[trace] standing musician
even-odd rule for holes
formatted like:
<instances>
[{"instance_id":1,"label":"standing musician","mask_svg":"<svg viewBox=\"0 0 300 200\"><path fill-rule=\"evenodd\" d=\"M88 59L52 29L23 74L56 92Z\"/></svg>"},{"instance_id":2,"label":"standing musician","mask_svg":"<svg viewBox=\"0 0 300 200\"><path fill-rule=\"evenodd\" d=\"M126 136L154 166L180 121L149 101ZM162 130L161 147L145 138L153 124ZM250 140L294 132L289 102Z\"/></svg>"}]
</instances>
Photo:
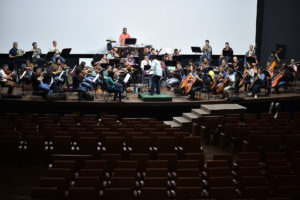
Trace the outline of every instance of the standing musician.
<instances>
[{"instance_id":1,"label":"standing musician","mask_svg":"<svg viewBox=\"0 0 300 200\"><path fill-rule=\"evenodd\" d=\"M13 93L14 85L15 87L15 82L13 80L12 76L14 73L15 72L10 72L9 68L7 64L4 64L2 67L1 71L0 69L0 82L2 87L8 87L8 88L7 94L11 94Z\"/></svg>"},{"instance_id":2,"label":"standing musician","mask_svg":"<svg viewBox=\"0 0 300 200\"><path fill-rule=\"evenodd\" d=\"M159 94L160 94L160 80L163 74L163 72L161 64L159 60L158 60L156 55L152 55L151 58L151 62L150 67L151 65L151 71L153 71L153 75L150 89L149 91L150 95L153 95L154 93L154 88L156 89L156 93Z\"/></svg>"},{"instance_id":3,"label":"standing musician","mask_svg":"<svg viewBox=\"0 0 300 200\"><path fill-rule=\"evenodd\" d=\"M219 59L219 65L221 65L223 59L224 59L228 62L232 59L233 51L231 47L230 48L228 41L227 43L226 41L225 46L222 51ZM226 54L226 56L223 55Z\"/></svg>"},{"instance_id":4,"label":"standing musician","mask_svg":"<svg viewBox=\"0 0 300 200\"><path fill-rule=\"evenodd\" d=\"M52 43L53 43L53 45L50 49L49 51L52 52L54 52L54 58L53 56L52 60L55 64L58 59L63 63L65 63L65 59L64 58L60 56L61 52L60 48L57 46L57 41L54 40Z\"/></svg>"},{"instance_id":5,"label":"standing musician","mask_svg":"<svg viewBox=\"0 0 300 200\"><path fill-rule=\"evenodd\" d=\"M200 59L199 64L202 64L204 58L206 57L209 61L211 60L212 52L212 48L209 43L209 40L205 40L205 44L202 48L202 52L204 53L200 56Z\"/></svg>"},{"instance_id":6,"label":"standing musician","mask_svg":"<svg viewBox=\"0 0 300 200\"><path fill-rule=\"evenodd\" d=\"M123 31L119 38L120 45L123 46L125 45L125 39L130 38L131 38L130 34L127 33L127 28L123 28Z\"/></svg>"}]
</instances>

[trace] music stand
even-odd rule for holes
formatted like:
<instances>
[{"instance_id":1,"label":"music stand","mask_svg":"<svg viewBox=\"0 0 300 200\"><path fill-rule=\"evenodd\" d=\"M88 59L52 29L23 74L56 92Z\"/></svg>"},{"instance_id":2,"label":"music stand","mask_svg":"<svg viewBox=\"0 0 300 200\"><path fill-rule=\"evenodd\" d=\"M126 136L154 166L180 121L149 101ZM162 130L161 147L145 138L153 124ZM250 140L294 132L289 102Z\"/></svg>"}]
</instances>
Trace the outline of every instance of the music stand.
<instances>
[{"instance_id":1,"label":"music stand","mask_svg":"<svg viewBox=\"0 0 300 200\"><path fill-rule=\"evenodd\" d=\"M202 52L201 47L191 47L192 52L198 54L196 53L201 53Z\"/></svg>"},{"instance_id":2,"label":"music stand","mask_svg":"<svg viewBox=\"0 0 300 200\"><path fill-rule=\"evenodd\" d=\"M256 63L256 61L254 57L248 57L250 56L246 57L246 61L249 63Z\"/></svg>"},{"instance_id":3,"label":"music stand","mask_svg":"<svg viewBox=\"0 0 300 200\"><path fill-rule=\"evenodd\" d=\"M51 51L50 51L45 55L45 59L48 59L46 60L51 59L54 57L55 52Z\"/></svg>"},{"instance_id":4,"label":"music stand","mask_svg":"<svg viewBox=\"0 0 300 200\"><path fill-rule=\"evenodd\" d=\"M66 48L64 49L63 49L60 55L61 57L65 58L69 57L70 51L71 53L72 48Z\"/></svg>"},{"instance_id":5,"label":"music stand","mask_svg":"<svg viewBox=\"0 0 300 200\"><path fill-rule=\"evenodd\" d=\"M107 69L107 68L109 64L107 63L102 63L100 64L102 68Z\"/></svg>"},{"instance_id":6,"label":"music stand","mask_svg":"<svg viewBox=\"0 0 300 200\"><path fill-rule=\"evenodd\" d=\"M25 52L25 54L23 56L25 60L27 59L31 60L32 59L33 51L29 51Z\"/></svg>"},{"instance_id":7,"label":"music stand","mask_svg":"<svg viewBox=\"0 0 300 200\"><path fill-rule=\"evenodd\" d=\"M144 65L144 70L150 70L151 68L151 66L149 65Z\"/></svg>"},{"instance_id":8,"label":"music stand","mask_svg":"<svg viewBox=\"0 0 300 200\"><path fill-rule=\"evenodd\" d=\"M140 65L136 64L135 65L131 65L132 67L133 68L137 70L140 69Z\"/></svg>"},{"instance_id":9,"label":"music stand","mask_svg":"<svg viewBox=\"0 0 300 200\"><path fill-rule=\"evenodd\" d=\"M137 40L136 38L126 38L125 41L125 45L135 45Z\"/></svg>"},{"instance_id":10,"label":"music stand","mask_svg":"<svg viewBox=\"0 0 300 200\"><path fill-rule=\"evenodd\" d=\"M223 50L223 56L226 57L233 57L233 51L231 50Z\"/></svg>"},{"instance_id":11,"label":"music stand","mask_svg":"<svg viewBox=\"0 0 300 200\"><path fill-rule=\"evenodd\" d=\"M176 66L176 61L171 60L168 60L164 61L166 66L168 67L169 66Z\"/></svg>"}]
</instances>

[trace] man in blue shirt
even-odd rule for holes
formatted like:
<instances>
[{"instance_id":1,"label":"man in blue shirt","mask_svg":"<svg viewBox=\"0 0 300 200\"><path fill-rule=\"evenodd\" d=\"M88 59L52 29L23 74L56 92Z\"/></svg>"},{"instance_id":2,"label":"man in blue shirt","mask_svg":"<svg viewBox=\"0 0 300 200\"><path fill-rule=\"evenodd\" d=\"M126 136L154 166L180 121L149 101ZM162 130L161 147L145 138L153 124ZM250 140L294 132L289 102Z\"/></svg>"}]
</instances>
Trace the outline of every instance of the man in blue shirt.
<instances>
[{"instance_id":1,"label":"man in blue shirt","mask_svg":"<svg viewBox=\"0 0 300 200\"><path fill-rule=\"evenodd\" d=\"M258 84L256 84L253 88L253 95L256 99L258 94L259 93L261 88L265 88L265 79L266 77L264 73L262 73L260 68L258 68L258 73L257 77L258 76L257 78L259 78Z\"/></svg>"},{"instance_id":2,"label":"man in blue shirt","mask_svg":"<svg viewBox=\"0 0 300 200\"><path fill-rule=\"evenodd\" d=\"M159 94L160 94L160 79L162 76L162 67L160 61L158 60L157 59L155 55L151 55L151 65L150 63L151 68L150 71L153 71L153 75L150 89L149 91L150 95L153 95L154 93L154 88L156 88L156 93Z\"/></svg>"},{"instance_id":3,"label":"man in blue shirt","mask_svg":"<svg viewBox=\"0 0 300 200\"><path fill-rule=\"evenodd\" d=\"M13 71L15 70L22 65L23 62L24 64L24 59L18 55L18 43L16 42L13 43L13 47L14 48L10 49L9 54L9 58L11 62L10 70Z\"/></svg>"}]
</instances>

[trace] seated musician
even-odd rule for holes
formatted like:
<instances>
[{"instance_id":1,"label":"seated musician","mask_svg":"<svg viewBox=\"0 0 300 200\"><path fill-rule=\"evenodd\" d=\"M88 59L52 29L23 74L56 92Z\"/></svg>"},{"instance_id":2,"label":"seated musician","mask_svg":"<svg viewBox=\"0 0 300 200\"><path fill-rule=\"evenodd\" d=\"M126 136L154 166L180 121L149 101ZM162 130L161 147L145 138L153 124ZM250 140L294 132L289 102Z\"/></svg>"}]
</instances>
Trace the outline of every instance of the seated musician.
<instances>
[{"instance_id":1,"label":"seated musician","mask_svg":"<svg viewBox=\"0 0 300 200\"><path fill-rule=\"evenodd\" d=\"M59 91L64 83L65 81L65 79L61 76L60 78L60 74L61 74L63 70L56 64L52 65L51 68L52 76L53 80L53 84L52 82L55 91Z\"/></svg>"},{"instance_id":2,"label":"seated musician","mask_svg":"<svg viewBox=\"0 0 300 200\"><path fill-rule=\"evenodd\" d=\"M234 70L240 72L241 74L244 70L243 63L242 65L242 60L239 60L236 55L235 57L234 55L233 60L233 68Z\"/></svg>"},{"instance_id":3,"label":"seated musician","mask_svg":"<svg viewBox=\"0 0 300 200\"><path fill-rule=\"evenodd\" d=\"M15 42L14 41L12 49L10 49L9 54L9 58L11 63L10 70L10 71L14 71L18 69L24 61L23 57L20 57L23 55L20 55L19 51L23 51L18 49L18 44L19 43Z\"/></svg>"},{"instance_id":4,"label":"seated musician","mask_svg":"<svg viewBox=\"0 0 300 200\"><path fill-rule=\"evenodd\" d=\"M194 65L194 62L191 58L188 63L188 65L183 68L185 76L190 72L191 67L195 66ZM182 78L185 79L185 77Z\"/></svg>"},{"instance_id":5,"label":"seated musician","mask_svg":"<svg viewBox=\"0 0 300 200\"><path fill-rule=\"evenodd\" d=\"M150 50L149 47L145 47L143 52L143 56L148 56L150 54Z\"/></svg>"},{"instance_id":6,"label":"seated musician","mask_svg":"<svg viewBox=\"0 0 300 200\"><path fill-rule=\"evenodd\" d=\"M24 71L25 73L23 77L22 78L23 81L27 84L31 83L31 76L33 72L34 65L29 61L31 60L25 60L25 64L22 64L21 67Z\"/></svg>"},{"instance_id":7,"label":"seated musician","mask_svg":"<svg viewBox=\"0 0 300 200\"><path fill-rule=\"evenodd\" d=\"M255 63L249 64L251 63L247 63L247 68L245 69L244 76L244 77L248 76L246 75L247 73L249 78L246 81L245 79L244 89L244 93L246 94L248 90L248 86L254 81L255 74L255 70L253 69L257 66L256 65ZM250 94L251 96L251 93Z\"/></svg>"},{"instance_id":8,"label":"seated musician","mask_svg":"<svg viewBox=\"0 0 300 200\"><path fill-rule=\"evenodd\" d=\"M0 82L2 87L8 87L8 88L7 94L11 94L13 93L14 85L15 87L15 82L13 80L12 76L14 73L15 72L11 72L10 73L9 68L7 64L5 64L2 67L1 71L0 69Z\"/></svg>"},{"instance_id":9,"label":"seated musician","mask_svg":"<svg viewBox=\"0 0 300 200\"><path fill-rule=\"evenodd\" d=\"M258 80L258 83L254 85L253 89L252 94L254 97L255 98L257 98L258 93L260 93L260 89L265 88L266 86L266 76L264 72L263 74L262 68L261 70L259 67L257 76Z\"/></svg>"},{"instance_id":10,"label":"seated musician","mask_svg":"<svg viewBox=\"0 0 300 200\"><path fill-rule=\"evenodd\" d=\"M84 81L84 77L85 77L84 73L81 69L77 68L75 71L75 73L73 77L72 76L73 82L73 91L76 91L80 93L85 92L86 92L91 89L91 85L88 83ZM80 94L77 95L81 96Z\"/></svg>"},{"instance_id":11,"label":"seated musician","mask_svg":"<svg viewBox=\"0 0 300 200\"><path fill-rule=\"evenodd\" d=\"M204 58L206 57L209 61L211 60L212 52L212 48L209 44L209 40L205 40L205 45L202 47L202 51L204 53L200 56L200 60L199 64L202 64Z\"/></svg>"},{"instance_id":12,"label":"seated musician","mask_svg":"<svg viewBox=\"0 0 300 200\"><path fill-rule=\"evenodd\" d=\"M135 63L134 54L132 53L130 53L128 58L127 61L127 65L135 65Z\"/></svg>"},{"instance_id":13,"label":"seated musician","mask_svg":"<svg viewBox=\"0 0 300 200\"><path fill-rule=\"evenodd\" d=\"M280 87L284 87L285 90L287 90L287 86L294 80L294 77L292 69L289 67L284 63L282 65L282 70L284 71L280 72L284 74L283 75L281 79L280 78L279 82L274 88L276 92L276 93L280 93L279 92ZM274 76L273 77L273 82L275 78L276 80L277 75L276 75ZM277 74L279 74L278 72Z\"/></svg>"},{"instance_id":14,"label":"seated musician","mask_svg":"<svg viewBox=\"0 0 300 200\"><path fill-rule=\"evenodd\" d=\"M219 59L219 65L221 65L223 59L224 60L225 59L228 63L232 58L230 55L230 54L233 55L233 51L231 47L230 48L228 41L227 43L226 41L225 46L222 51ZM225 56L224 53L228 54Z\"/></svg>"},{"instance_id":15,"label":"seated musician","mask_svg":"<svg viewBox=\"0 0 300 200\"><path fill-rule=\"evenodd\" d=\"M207 88L209 88L211 80L212 80L209 74L209 68L205 68L204 70L196 75L197 79L198 79L193 86L193 87L189 94L190 94L190 97L187 99L193 100L191 101L195 100L195 95L196 91L208 91Z\"/></svg>"},{"instance_id":16,"label":"seated musician","mask_svg":"<svg viewBox=\"0 0 300 200\"><path fill-rule=\"evenodd\" d=\"M130 38L131 38L130 34L127 33L127 28L123 28L123 31L119 38L120 45L123 46L125 45L125 39Z\"/></svg>"},{"instance_id":17,"label":"seated musician","mask_svg":"<svg viewBox=\"0 0 300 200\"><path fill-rule=\"evenodd\" d=\"M155 49L153 47L148 55L148 56L149 61L152 54L153 56L156 55Z\"/></svg>"},{"instance_id":18,"label":"seated musician","mask_svg":"<svg viewBox=\"0 0 300 200\"><path fill-rule=\"evenodd\" d=\"M225 88L224 89L224 94L225 98L229 98L229 90L231 90L235 88L236 76L236 74L235 74L233 69L229 67L227 70L229 81L229 82Z\"/></svg>"},{"instance_id":19,"label":"seated musician","mask_svg":"<svg viewBox=\"0 0 300 200\"><path fill-rule=\"evenodd\" d=\"M42 68L36 67L34 67L33 72L31 78L31 82L33 89L33 93L36 95L41 95L44 99L50 93L51 87L51 76L45 75L47 74L42 73Z\"/></svg>"},{"instance_id":20,"label":"seated musician","mask_svg":"<svg viewBox=\"0 0 300 200\"><path fill-rule=\"evenodd\" d=\"M293 73L295 77L296 77L298 69L298 67L295 61L295 59L291 59L290 67L293 69Z\"/></svg>"},{"instance_id":21,"label":"seated musician","mask_svg":"<svg viewBox=\"0 0 300 200\"><path fill-rule=\"evenodd\" d=\"M247 62L246 57L252 57L256 58L256 55L252 44L251 46L250 44L249 48L250 49L246 52L244 60L244 66L246 67L247 66Z\"/></svg>"},{"instance_id":22,"label":"seated musician","mask_svg":"<svg viewBox=\"0 0 300 200\"><path fill-rule=\"evenodd\" d=\"M117 78L111 70L110 72L109 72L107 77L104 77L107 90L109 91L107 92L114 92L115 94L114 99L115 101L118 95L119 101L120 103L122 99L122 94L124 90L123 89L122 85L114 81L114 78Z\"/></svg>"},{"instance_id":23,"label":"seated musician","mask_svg":"<svg viewBox=\"0 0 300 200\"><path fill-rule=\"evenodd\" d=\"M174 85L179 84L181 82L183 75L184 77L184 72L182 66L180 62L177 62L176 67L176 69L170 72L170 77L166 80L166 84L168 89L171 89L172 92Z\"/></svg>"},{"instance_id":24,"label":"seated musician","mask_svg":"<svg viewBox=\"0 0 300 200\"><path fill-rule=\"evenodd\" d=\"M105 54L104 53L101 59L100 62L101 63L105 64L108 63L107 55Z\"/></svg>"},{"instance_id":25,"label":"seated musician","mask_svg":"<svg viewBox=\"0 0 300 200\"><path fill-rule=\"evenodd\" d=\"M111 49L108 54L107 56L107 60L118 58L119 56L115 50L113 49Z\"/></svg>"},{"instance_id":26,"label":"seated musician","mask_svg":"<svg viewBox=\"0 0 300 200\"><path fill-rule=\"evenodd\" d=\"M30 50L33 51L32 60L34 64L38 64L40 66L38 67L42 67L46 62L45 59L41 58L42 52L40 48L38 48L37 43L38 42L33 42L32 45L33 48Z\"/></svg>"},{"instance_id":27,"label":"seated musician","mask_svg":"<svg viewBox=\"0 0 300 200\"><path fill-rule=\"evenodd\" d=\"M61 52L60 48L57 46L57 41L54 40L52 43L53 43L53 45L50 49L49 51L52 52L54 52L54 58L53 56L52 60L55 64L58 59L63 63L65 63L65 59L64 58L60 56Z\"/></svg>"},{"instance_id":28,"label":"seated musician","mask_svg":"<svg viewBox=\"0 0 300 200\"><path fill-rule=\"evenodd\" d=\"M219 80L218 87L222 84L223 80L227 78L228 74L227 71L228 67L227 62L226 60L222 60L222 66L221 64L218 68L218 72L220 72L214 77L218 78L221 74L222 78Z\"/></svg>"}]
</instances>

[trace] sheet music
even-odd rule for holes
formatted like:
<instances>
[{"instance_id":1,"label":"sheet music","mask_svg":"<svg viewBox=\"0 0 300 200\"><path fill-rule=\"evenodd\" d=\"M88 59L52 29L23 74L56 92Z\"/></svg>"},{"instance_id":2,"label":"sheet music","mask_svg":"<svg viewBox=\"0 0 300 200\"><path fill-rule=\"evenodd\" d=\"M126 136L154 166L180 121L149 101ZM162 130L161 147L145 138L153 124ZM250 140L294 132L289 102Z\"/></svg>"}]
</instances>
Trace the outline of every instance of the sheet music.
<instances>
[{"instance_id":1,"label":"sheet music","mask_svg":"<svg viewBox=\"0 0 300 200\"><path fill-rule=\"evenodd\" d=\"M92 82L94 83L99 77L99 73L98 73L95 78L94 78Z\"/></svg>"},{"instance_id":2,"label":"sheet music","mask_svg":"<svg viewBox=\"0 0 300 200\"><path fill-rule=\"evenodd\" d=\"M126 84L131 76L129 73L127 73L124 79L124 81Z\"/></svg>"},{"instance_id":3,"label":"sheet music","mask_svg":"<svg viewBox=\"0 0 300 200\"><path fill-rule=\"evenodd\" d=\"M26 69L22 74L20 78L21 80L23 78L26 73Z\"/></svg>"}]
</instances>

